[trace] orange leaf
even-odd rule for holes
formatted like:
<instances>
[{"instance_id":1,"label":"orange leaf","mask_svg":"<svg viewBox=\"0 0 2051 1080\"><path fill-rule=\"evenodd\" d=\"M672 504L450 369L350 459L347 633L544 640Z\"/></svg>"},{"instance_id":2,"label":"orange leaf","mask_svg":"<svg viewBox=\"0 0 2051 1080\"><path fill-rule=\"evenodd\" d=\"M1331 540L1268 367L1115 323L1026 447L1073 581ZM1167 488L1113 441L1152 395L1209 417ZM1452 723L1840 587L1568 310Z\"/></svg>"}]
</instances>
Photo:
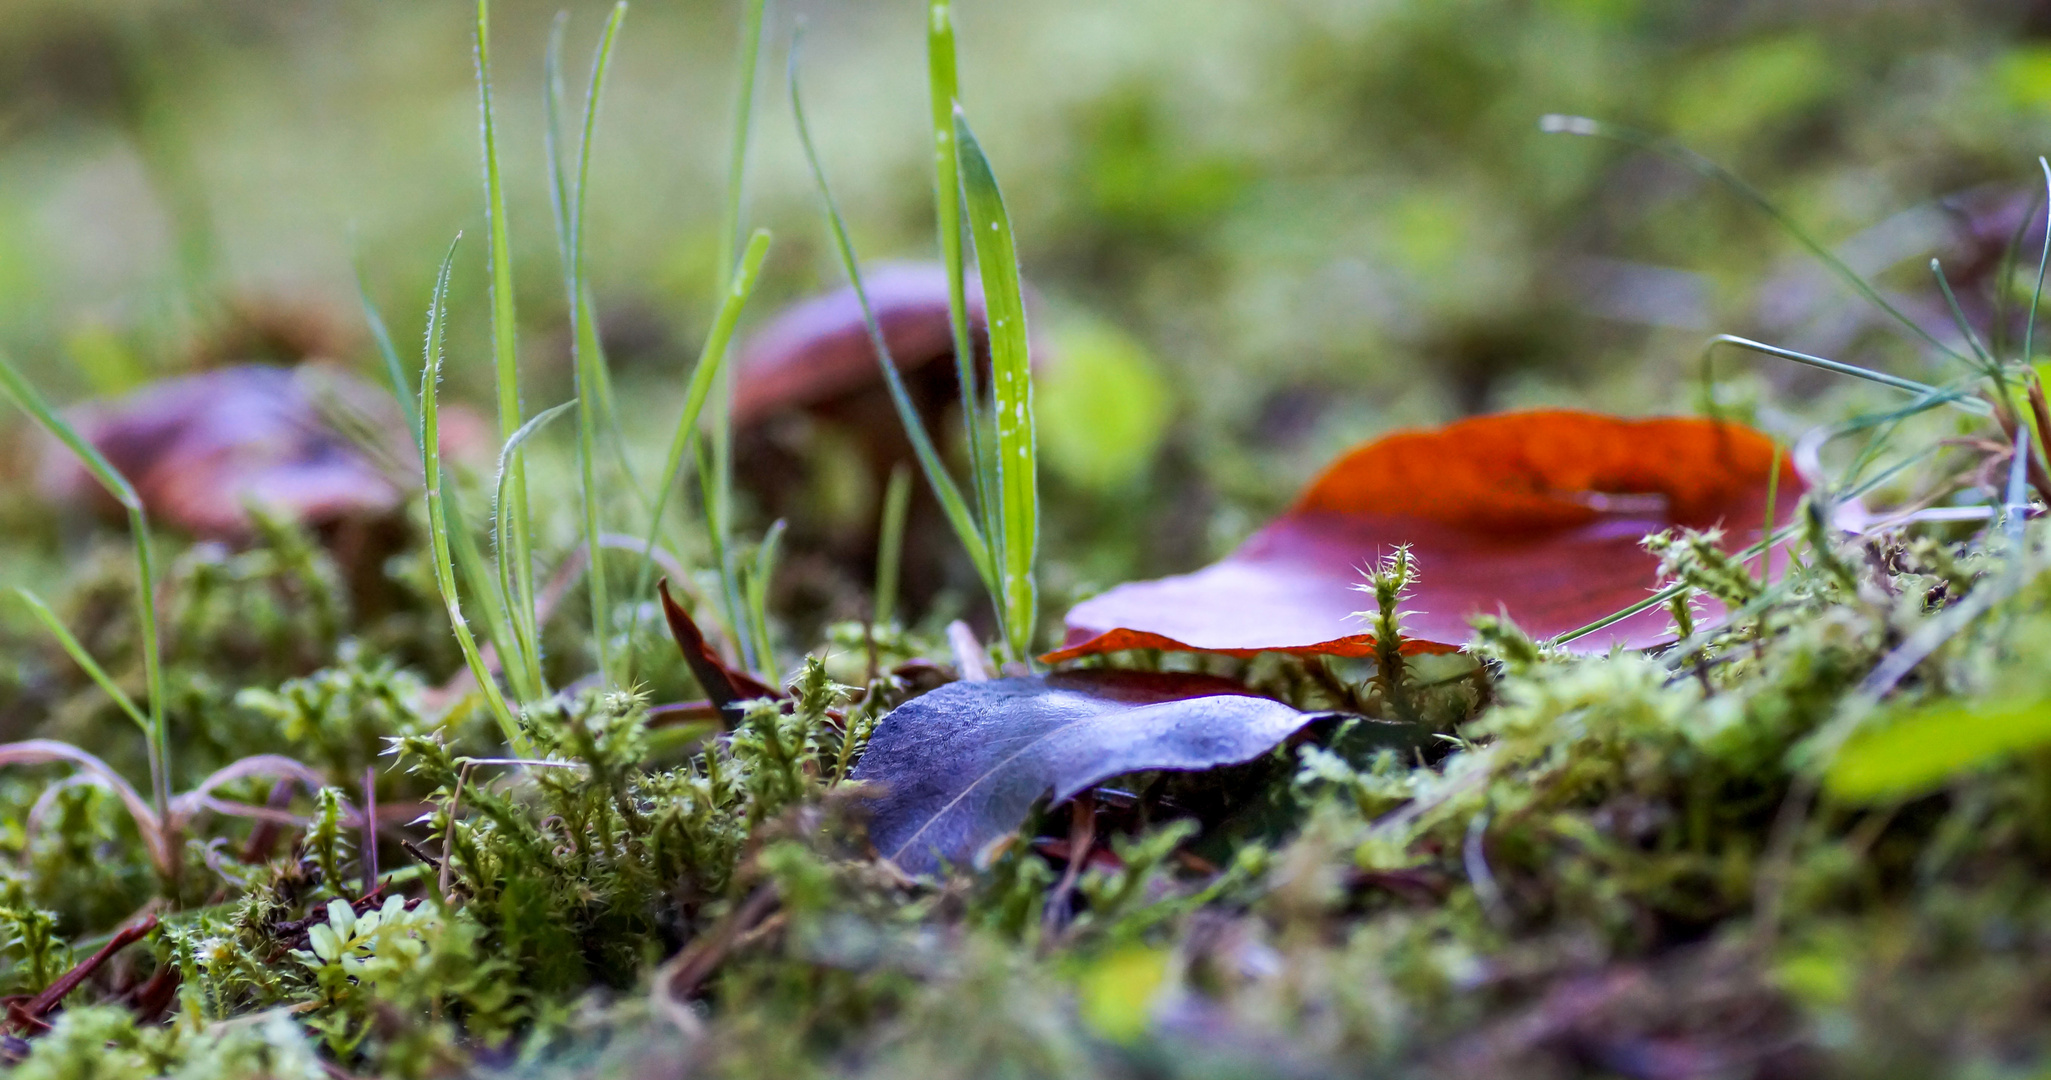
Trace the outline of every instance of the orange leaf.
<instances>
[{"instance_id":1,"label":"orange leaf","mask_svg":"<svg viewBox=\"0 0 2051 1080\"><path fill-rule=\"evenodd\" d=\"M1120 586L1072 608L1064 647L1043 657L1048 663L1135 647L1245 655L1266 652L1368 656L1375 646L1366 616L1374 601L1354 588L1374 561L1398 544L1411 545L1419 580L1404 601L1407 652L1450 652L1469 639L1471 617L1503 611L1531 633L1547 638L1575 629L1643 599L1657 584L1657 560L1638 546L1642 536L1674 526L1724 526L1729 551L1755 543L1763 527L1774 446L1764 435L1740 426L1696 418L1624 419L1571 410L1544 410L1465 419L1435 431L1401 432L1354 449L1326 470L1288 511L1219 563L1192 574ZM1592 651L1652 645L1668 639L1669 613L1655 608L1578 640L1573 646ZM1805 484L1785 460L1780 471L1777 520L1786 521Z\"/></svg>"}]
</instances>

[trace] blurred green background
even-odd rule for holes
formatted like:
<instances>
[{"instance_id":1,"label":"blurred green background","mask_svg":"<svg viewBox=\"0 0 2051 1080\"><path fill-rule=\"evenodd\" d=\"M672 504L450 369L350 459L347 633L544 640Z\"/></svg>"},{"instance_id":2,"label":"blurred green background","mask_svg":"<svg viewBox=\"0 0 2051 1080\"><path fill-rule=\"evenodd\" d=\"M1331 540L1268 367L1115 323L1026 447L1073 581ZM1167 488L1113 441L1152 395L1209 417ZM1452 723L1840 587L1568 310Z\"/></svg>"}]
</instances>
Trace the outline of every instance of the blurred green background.
<instances>
[{"instance_id":1,"label":"blurred green background","mask_svg":"<svg viewBox=\"0 0 2051 1080\"><path fill-rule=\"evenodd\" d=\"M1913 374L1926 362L1801 260L1790 237L1728 193L1654 156L1609 143L1539 133L1541 114L1575 112L1674 136L1735 169L1934 320L1926 257L1979 267L1970 294L2026 209L2051 130L2051 5L1861 0L1683 3L1648 0L960 0L965 101L1012 202L1027 275L1047 300L1039 324L1067 360L1040 387L1053 598L1128 575L1190 568L1232 545L1339 449L1384 431L1489 409L1560 402L1626 412L1690 410L1704 402L1701 350L1711 332L1735 331ZM469 233L453 296L452 393L482 403L490 386L470 4L455 0L9 0L0 16L0 342L62 400L112 392L200 364L316 349L376 372L356 308L352 254L403 344L416 339L435 261L456 229ZM630 11L601 122L587 230L590 271L629 424L655 451L708 321L738 36L738 2L642 2ZM790 299L840 283L795 138L781 75L793 24L807 23L802 73L822 151L865 259L933 256L920 2L773 2L748 191L748 218L778 235L751 323ZM505 0L494 8L495 58L531 407L568 397L567 344L542 159L541 56L555 4ZM1832 383L1732 355L1719 364L1717 398L1782 436ZM569 3L573 85L609 5Z\"/></svg>"}]
</instances>

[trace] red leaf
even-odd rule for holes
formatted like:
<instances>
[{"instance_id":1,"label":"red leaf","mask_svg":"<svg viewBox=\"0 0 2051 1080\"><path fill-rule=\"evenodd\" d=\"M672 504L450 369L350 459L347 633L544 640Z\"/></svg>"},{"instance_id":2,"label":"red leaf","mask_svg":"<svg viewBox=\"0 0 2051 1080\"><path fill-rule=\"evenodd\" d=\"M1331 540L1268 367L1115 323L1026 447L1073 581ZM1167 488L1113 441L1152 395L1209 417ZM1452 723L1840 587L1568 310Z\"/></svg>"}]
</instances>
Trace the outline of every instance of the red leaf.
<instances>
[{"instance_id":1,"label":"red leaf","mask_svg":"<svg viewBox=\"0 0 2051 1080\"><path fill-rule=\"evenodd\" d=\"M1763 435L1737 425L1690 417L1631 420L1569 410L1545 410L1466 419L1435 431L1398 433L1355 449L1326 470L1286 513L1221 562L1192 574L1119 586L1071 609L1065 646L1043 658L1049 662L1136 647L1249 655L1264 651L1351 656L1371 655L1375 641L1359 611L1373 608L1372 598L1356 590L1366 568L1397 544L1411 544L1420 577L1404 602L1407 652L1451 652L1469 638L1469 618L1503 610L1529 632L1547 637L1565 633L1641 600L1656 586L1657 560L1639 547L1642 536L1677 525L1704 528L1722 523L1730 551L1756 542L1763 525L1774 445ZM1669 613L1655 608L1578 640L1574 647L1592 651L1666 641ZM1776 519L1786 521L1804 486L1793 467L1782 461Z\"/></svg>"},{"instance_id":2,"label":"red leaf","mask_svg":"<svg viewBox=\"0 0 2051 1080\"><path fill-rule=\"evenodd\" d=\"M673 598L668 588L667 578L658 582L659 597L672 634L688 666L715 709L724 711L742 701L763 698L781 698L781 692L761 682L746 672L729 664L712 648L695 622Z\"/></svg>"}]
</instances>

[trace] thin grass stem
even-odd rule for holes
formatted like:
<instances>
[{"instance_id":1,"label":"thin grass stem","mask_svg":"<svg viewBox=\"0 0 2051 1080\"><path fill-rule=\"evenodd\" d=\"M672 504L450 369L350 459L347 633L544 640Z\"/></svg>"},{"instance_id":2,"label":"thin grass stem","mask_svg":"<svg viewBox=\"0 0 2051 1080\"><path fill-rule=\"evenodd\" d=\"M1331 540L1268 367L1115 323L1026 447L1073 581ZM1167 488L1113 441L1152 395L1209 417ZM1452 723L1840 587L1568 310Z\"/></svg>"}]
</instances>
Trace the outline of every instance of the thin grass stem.
<instances>
[{"instance_id":1,"label":"thin grass stem","mask_svg":"<svg viewBox=\"0 0 2051 1080\"><path fill-rule=\"evenodd\" d=\"M1720 334L1712 338L1708 347L1712 351L1717 345L1727 345L1784 359L1825 370L1866 380L1906 392L1926 396L1941 395L1945 392L1938 387L1875 370L1794 351L1729 334ZM1992 408L1984 401L1968 396L1961 396L1941 401L1981 416L1992 416Z\"/></svg>"},{"instance_id":2,"label":"thin grass stem","mask_svg":"<svg viewBox=\"0 0 2051 1080\"><path fill-rule=\"evenodd\" d=\"M779 519L771 525L757 549L753 563L747 576L746 588L750 633L754 639L759 673L773 683L780 680L781 674L776 661L767 608L769 584L773 575L781 540L788 526L785 520Z\"/></svg>"},{"instance_id":3,"label":"thin grass stem","mask_svg":"<svg viewBox=\"0 0 2051 1080\"><path fill-rule=\"evenodd\" d=\"M927 34L929 101L933 129L936 221L949 291L950 327L974 485L975 505L987 536L996 532L990 484L991 470L988 423L981 394L967 306L966 277L958 149L955 133L955 113L959 104L958 63L951 0L929 0Z\"/></svg>"},{"instance_id":4,"label":"thin grass stem","mask_svg":"<svg viewBox=\"0 0 2051 1080\"><path fill-rule=\"evenodd\" d=\"M793 42L788 71L791 102L801 144L817 185L838 256L856 294L864 320L887 389L921 467L944 512L1000 611L1002 607L999 584L987 539L935 447L910 398L873 311L852 244L805 121L798 74L798 42Z\"/></svg>"},{"instance_id":5,"label":"thin grass stem","mask_svg":"<svg viewBox=\"0 0 2051 1080\"><path fill-rule=\"evenodd\" d=\"M903 541L912 488L912 477L907 467L901 462L893 467L885 494L879 532L872 625L880 627L889 625L894 615L901 571Z\"/></svg>"}]
</instances>

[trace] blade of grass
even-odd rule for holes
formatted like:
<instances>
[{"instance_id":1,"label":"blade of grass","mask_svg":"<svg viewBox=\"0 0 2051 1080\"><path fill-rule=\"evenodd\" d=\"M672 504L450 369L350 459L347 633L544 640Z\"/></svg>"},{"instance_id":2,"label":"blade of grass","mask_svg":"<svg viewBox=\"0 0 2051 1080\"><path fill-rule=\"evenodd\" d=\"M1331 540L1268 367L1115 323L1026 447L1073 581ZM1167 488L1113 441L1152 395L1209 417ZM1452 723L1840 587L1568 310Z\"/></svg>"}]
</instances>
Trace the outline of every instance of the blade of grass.
<instances>
[{"instance_id":1,"label":"blade of grass","mask_svg":"<svg viewBox=\"0 0 2051 1080\"><path fill-rule=\"evenodd\" d=\"M744 210L745 181L764 22L764 0L747 0L743 18L725 203L722 215L715 273L722 293L730 294ZM719 531L729 529L733 485L732 376L723 363L727 342L722 340L720 360L714 367L709 486L703 484L709 527ZM720 580L721 601L730 627L740 627L743 616L735 567L725 557L732 549L730 532L718 531L713 545L719 557L716 567Z\"/></svg>"},{"instance_id":2,"label":"blade of grass","mask_svg":"<svg viewBox=\"0 0 2051 1080\"><path fill-rule=\"evenodd\" d=\"M437 586L464 658L509 746L517 756L529 756L527 744L512 711L485 662L461 609L448 538L449 527L442 487L442 467L439 440L438 386L440 378L447 289L456 247L462 237L459 233L441 263L427 320L420 399L423 428L422 458L431 550Z\"/></svg>"},{"instance_id":3,"label":"blade of grass","mask_svg":"<svg viewBox=\"0 0 2051 1080\"><path fill-rule=\"evenodd\" d=\"M2017 423L2016 431L2002 509L2002 522L2011 552L2021 551L2028 509L2027 466L2031 453L2030 426L2025 423Z\"/></svg>"},{"instance_id":4,"label":"blade of grass","mask_svg":"<svg viewBox=\"0 0 2051 1080\"><path fill-rule=\"evenodd\" d=\"M1811 235L1755 187L1711 159L1671 139L1580 116L1549 114L1540 119L1541 132L1605 138L1659 154L1727 188L1781 226L1783 230L1851 289L1914 334L1946 356L1965 363L1967 359L1886 300L1871 283Z\"/></svg>"},{"instance_id":5,"label":"blade of grass","mask_svg":"<svg viewBox=\"0 0 2051 1080\"><path fill-rule=\"evenodd\" d=\"M448 518L456 525L450 531L451 548L459 575L476 601L487 639L501 656L519 660L505 667L517 697L524 701L537 700L543 693L538 663L529 668L518 640L509 632L504 598L512 595L486 566L461 506L456 487L444 490ZM360 267L356 269L361 308L397 399L409 423L417 452L423 447L420 416L408 376L386 324L368 294ZM499 571L504 574L508 560L501 559ZM496 509L493 520L501 520Z\"/></svg>"},{"instance_id":6,"label":"blade of grass","mask_svg":"<svg viewBox=\"0 0 2051 1080\"><path fill-rule=\"evenodd\" d=\"M972 513L925 429L894 362L872 308L846 227L830 188L805 121L798 74L798 42L793 42L788 71L791 103L801 144L821 197L835 249L861 306L865 325L887 389L921 467L944 512L1000 612L1004 607L988 543Z\"/></svg>"},{"instance_id":7,"label":"blade of grass","mask_svg":"<svg viewBox=\"0 0 2051 1080\"><path fill-rule=\"evenodd\" d=\"M373 342L383 364L397 401L418 449L421 438L421 421L417 405L408 389L411 383L383 317L370 297L366 279L360 262L352 261L360 307Z\"/></svg>"},{"instance_id":8,"label":"blade of grass","mask_svg":"<svg viewBox=\"0 0 2051 1080\"><path fill-rule=\"evenodd\" d=\"M1933 257L1930 261L1930 269L1947 303L1950 315L1973 355L1991 379L2001 382L2002 378L1999 362L1982 342L1966 318L1958 302L1947 276L1943 271L1940 260Z\"/></svg>"},{"instance_id":9,"label":"blade of grass","mask_svg":"<svg viewBox=\"0 0 2051 1080\"><path fill-rule=\"evenodd\" d=\"M996 532L990 482L988 418L984 414L967 308L965 260L959 172L960 162L955 133L955 113L959 99L957 54L951 0L929 0L927 32L929 103L933 128L936 220L948 283L951 333L978 511L986 536Z\"/></svg>"},{"instance_id":10,"label":"blade of grass","mask_svg":"<svg viewBox=\"0 0 2051 1080\"><path fill-rule=\"evenodd\" d=\"M87 674L138 726L147 738L151 729L150 720L129 695L118 686L40 597L25 588L16 588L15 592L64 650Z\"/></svg>"},{"instance_id":11,"label":"blade of grass","mask_svg":"<svg viewBox=\"0 0 2051 1080\"><path fill-rule=\"evenodd\" d=\"M475 36L475 51L486 189L492 340L500 437L509 440L523 422L517 363L517 330L510 244L491 89L489 38L489 0L478 0ZM510 463L509 496L502 507L512 571L507 579L514 588L503 598L510 634L517 642L516 652L523 658L538 656L534 603L533 564L524 455L516 454ZM538 689L542 683L538 670L530 670L523 675Z\"/></svg>"},{"instance_id":12,"label":"blade of grass","mask_svg":"<svg viewBox=\"0 0 2051 1080\"><path fill-rule=\"evenodd\" d=\"M601 362L584 286L583 219L598 112L616 38L627 9L626 0L619 0L607 21L594 56L581 133L576 179L568 196L565 277L566 299L571 314L572 362L579 414L578 449L584 525L589 564L586 576L598 672L606 685L613 681L610 645L610 601L601 548L600 494L596 466L603 376L596 369Z\"/></svg>"},{"instance_id":13,"label":"blade of grass","mask_svg":"<svg viewBox=\"0 0 2051 1080\"><path fill-rule=\"evenodd\" d=\"M962 190L986 307L992 362L992 393L995 443L993 485L996 501L994 538L1007 644L1014 660L1026 661L1033 655L1032 642L1037 614L1035 567L1038 540L1037 459L1026 317L1013 231L994 173L960 109L954 117Z\"/></svg>"},{"instance_id":14,"label":"blade of grass","mask_svg":"<svg viewBox=\"0 0 2051 1080\"><path fill-rule=\"evenodd\" d=\"M170 781L169 743L151 541L144 505L130 483L98 450L61 417L8 360L0 356L0 387L36 422L71 451L127 512L137 565L137 606L145 671L148 722L146 742L155 808L160 820L168 820Z\"/></svg>"},{"instance_id":15,"label":"blade of grass","mask_svg":"<svg viewBox=\"0 0 2051 1080\"><path fill-rule=\"evenodd\" d=\"M1720 334L1711 339L1708 348L1712 350L1719 345L1727 345L1878 383L1899 390L1924 396L1941 395L1945 392L1931 385L1874 370L1774 346L1734 335ZM1984 401L1968 395L1944 401L1979 416L1990 416L1993 408Z\"/></svg>"},{"instance_id":16,"label":"blade of grass","mask_svg":"<svg viewBox=\"0 0 2051 1080\"><path fill-rule=\"evenodd\" d=\"M788 524L779 518L764 535L747 576L746 588L749 619L749 631L755 640L755 649L759 664L757 671L773 684L779 683L781 675L776 662L767 611L768 588L774 569L781 540Z\"/></svg>"},{"instance_id":17,"label":"blade of grass","mask_svg":"<svg viewBox=\"0 0 2051 1080\"><path fill-rule=\"evenodd\" d=\"M886 490L879 532L872 624L879 627L889 625L893 617L899 586L903 540L912 487L911 473L901 461L893 468Z\"/></svg>"},{"instance_id":18,"label":"blade of grass","mask_svg":"<svg viewBox=\"0 0 2051 1080\"><path fill-rule=\"evenodd\" d=\"M756 229L730 281L689 381L685 403L672 437L665 466L656 492L640 575L633 594L637 599L647 594L654 568L651 556L660 532L664 510L698 433L701 414L712 395L739 318L755 286L771 242L771 235L767 229Z\"/></svg>"},{"instance_id":19,"label":"blade of grass","mask_svg":"<svg viewBox=\"0 0 2051 1080\"><path fill-rule=\"evenodd\" d=\"M715 567L724 568L719 575L722 605L727 617L727 635L740 651L742 665L751 670L758 670L752 637L748 632L738 573L730 572L734 565L728 544L730 535L725 527L724 508L718 501L716 491L717 479L716 468L708 458L712 451L702 443L698 445L698 474L711 554Z\"/></svg>"},{"instance_id":20,"label":"blade of grass","mask_svg":"<svg viewBox=\"0 0 2051 1080\"><path fill-rule=\"evenodd\" d=\"M2038 272L2033 292L2026 325L2021 360L2027 364L2034 364L2033 342L2039 307L2045 284L2047 266L2051 266L2051 161L2040 155L2039 162L2046 180L2047 196L2045 207L2047 222L2044 242L2040 257Z\"/></svg>"}]
</instances>

